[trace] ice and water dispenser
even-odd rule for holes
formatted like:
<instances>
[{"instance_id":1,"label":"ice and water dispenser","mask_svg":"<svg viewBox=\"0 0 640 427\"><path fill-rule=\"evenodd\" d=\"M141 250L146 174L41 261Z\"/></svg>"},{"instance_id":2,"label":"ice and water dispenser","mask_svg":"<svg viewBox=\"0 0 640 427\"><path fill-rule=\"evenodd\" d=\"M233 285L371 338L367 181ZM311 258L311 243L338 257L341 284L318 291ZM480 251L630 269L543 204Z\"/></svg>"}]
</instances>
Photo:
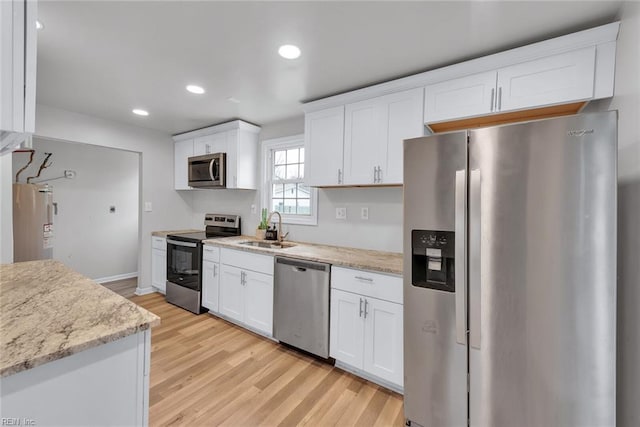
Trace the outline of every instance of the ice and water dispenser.
<instances>
[{"instance_id":1,"label":"ice and water dispenser","mask_svg":"<svg viewBox=\"0 0 640 427\"><path fill-rule=\"evenodd\" d=\"M448 231L426 230L412 230L412 283L414 286L434 289L451 292L455 292L455 266L454 262L455 252L454 241L455 233Z\"/></svg>"}]
</instances>

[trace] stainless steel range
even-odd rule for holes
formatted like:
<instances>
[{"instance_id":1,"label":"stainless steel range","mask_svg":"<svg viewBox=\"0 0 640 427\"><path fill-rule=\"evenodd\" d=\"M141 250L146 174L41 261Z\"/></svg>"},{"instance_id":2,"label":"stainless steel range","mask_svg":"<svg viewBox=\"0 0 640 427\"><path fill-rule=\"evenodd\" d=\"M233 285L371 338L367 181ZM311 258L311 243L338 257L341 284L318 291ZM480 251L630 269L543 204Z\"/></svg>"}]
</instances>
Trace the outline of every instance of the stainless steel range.
<instances>
[{"instance_id":1,"label":"stainless steel range","mask_svg":"<svg viewBox=\"0 0 640 427\"><path fill-rule=\"evenodd\" d=\"M186 309L194 313L199 314L208 311L201 306L202 292L202 245L203 240L241 235L241 219L239 215L216 214L205 214L205 231L193 233L173 234L167 236L167 268L166 301Z\"/></svg>"}]
</instances>

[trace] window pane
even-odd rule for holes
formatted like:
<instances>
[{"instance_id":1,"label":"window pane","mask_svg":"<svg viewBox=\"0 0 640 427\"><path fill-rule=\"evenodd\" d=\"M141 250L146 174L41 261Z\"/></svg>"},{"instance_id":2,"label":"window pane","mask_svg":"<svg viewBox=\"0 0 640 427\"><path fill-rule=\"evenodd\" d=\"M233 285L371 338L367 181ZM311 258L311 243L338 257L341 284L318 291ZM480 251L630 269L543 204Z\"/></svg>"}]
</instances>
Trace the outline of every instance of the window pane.
<instances>
[{"instance_id":1,"label":"window pane","mask_svg":"<svg viewBox=\"0 0 640 427\"><path fill-rule=\"evenodd\" d=\"M284 206L284 201L281 199L272 199L272 211L274 211L283 212Z\"/></svg>"},{"instance_id":2,"label":"window pane","mask_svg":"<svg viewBox=\"0 0 640 427\"><path fill-rule=\"evenodd\" d=\"M285 199L284 202L284 210L283 212L287 214L295 214L296 212L296 200L294 199Z\"/></svg>"},{"instance_id":3,"label":"window pane","mask_svg":"<svg viewBox=\"0 0 640 427\"><path fill-rule=\"evenodd\" d=\"M290 164L286 166L286 179L296 179L299 177L299 173L298 164L296 164L290 165Z\"/></svg>"},{"instance_id":4,"label":"window pane","mask_svg":"<svg viewBox=\"0 0 640 427\"><path fill-rule=\"evenodd\" d=\"M299 178L304 178L304 164L300 164L299 167Z\"/></svg>"},{"instance_id":5,"label":"window pane","mask_svg":"<svg viewBox=\"0 0 640 427\"><path fill-rule=\"evenodd\" d=\"M298 194L297 198L304 199L308 199L310 196L310 188L307 186L303 184L297 184L298 190L297 194Z\"/></svg>"},{"instance_id":6,"label":"window pane","mask_svg":"<svg viewBox=\"0 0 640 427\"><path fill-rule=\"evenodd\" d=\"M296 184L285 184L284 187L284 196L281 197L288 198L295 198L297 197Z\"/></svg>"},{"instance_id":7,"label":"window pane","mask_svg":"<svg viewBox=\"0 0 640 427\"><path fill-rule=\"evenodd\" d=\"M282 150L280 151L275 151L274 154L274 164L277 165L282 165L287 163L286 160L286 151Z\"/></svg>"},{"instance_id":8,"label":"window pane","mask_svg":"<svg viewBox=\"0 0 640 427\"><path fill-rule=\"evenodd\" d=\"M277 198L282 198L284 197L283 193L284 189L282 188L284 187L283 184L273 184L272 194L272 198L276 199Z\"/></svg>"},{"instance_id":9,"label":"window pane","mask_svg":"<svg viewBox=\"0 0 640 427\"><path fill-rule=\"evenodd\" d=\"M285 169L286 171L286 166L275 166L274 169L274 179L284 179L286 178Z\"/></svg>"},{"instance_id":10,"label":"window pane","mask_svg":"<svg viewBox=\"0 0 640 427\"><path fill-rule=\"evenodd\" d=\"M300 156L299 154L300 162L300 163L304 163L305 158L304 155L304 147L303 147L299 149L300 151Z\"/></svg>"},{"instance_id":11,"label":"window pane","mask_svg":"<svg viewBox=\"0 0 640 427\"><path fill-rule=\"evenodd\" d=\"M299 163L299 148L297 148L293 149L287 150L287 164Z\"/></svg>"},{"instance_id":12,"label":"window pane","mask_svg":"<svg viewBox=\"0 0 640 427\"><path fill-rule=\"evenodd\" d=\"M310 201L309 199L299 199L297 205L297 214L305 215L309 215L311 214Z\"/></svg>"}]
</instances>

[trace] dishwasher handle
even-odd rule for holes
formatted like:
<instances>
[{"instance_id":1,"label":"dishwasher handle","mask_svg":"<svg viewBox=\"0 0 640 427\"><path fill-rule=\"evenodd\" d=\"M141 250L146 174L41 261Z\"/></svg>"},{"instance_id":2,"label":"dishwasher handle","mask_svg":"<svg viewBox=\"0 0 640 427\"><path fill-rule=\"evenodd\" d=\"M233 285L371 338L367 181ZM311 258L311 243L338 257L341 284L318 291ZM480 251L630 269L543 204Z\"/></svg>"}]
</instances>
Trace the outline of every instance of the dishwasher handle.
<instances>
[{"instance_id":1,"label":"dishwasher handle","mask_svg":"<svg viewBox=\"0 0 640 427\"><path fill-rule=\"evenodd\" d=\"M303 272L308 270L330 271L330 264L320 263L302 260L290 258L282 257L275 257L275 263L278 264L288 265L292 266L294 271Z\"/></svg>"},{"instance_id":2,"label":"dishwasher handle","mask_svg":"<svg viewBox=\"0 0 640 427\"><path fill-rule=\"evenodd\" d=\"M293 266L292 265L292 270L296 272L306 272L307 270L307 269L303 267Z\"/></svg>"}]
</instances>

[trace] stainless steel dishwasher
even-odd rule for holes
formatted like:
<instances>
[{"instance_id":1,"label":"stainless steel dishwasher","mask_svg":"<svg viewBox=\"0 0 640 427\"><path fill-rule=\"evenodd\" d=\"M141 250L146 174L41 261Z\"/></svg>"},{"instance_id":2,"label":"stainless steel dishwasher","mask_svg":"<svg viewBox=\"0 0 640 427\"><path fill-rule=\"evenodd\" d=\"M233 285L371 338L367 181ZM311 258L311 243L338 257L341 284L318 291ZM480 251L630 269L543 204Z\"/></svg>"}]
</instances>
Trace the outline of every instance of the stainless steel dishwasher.
<instances>
[{"instance_id":1,"label":"stainless steel dishwasher","mask_svg":"<svg viewBox=\"0 0 640 427\"><path fill-rule=\"evenodd\" d=\"M280 341L321 357L325 359L329 357L329 308L330 286L330 264L319 263L282 257L275 257L274 286L274 337Z\"/></svg>"}]
</instances>

